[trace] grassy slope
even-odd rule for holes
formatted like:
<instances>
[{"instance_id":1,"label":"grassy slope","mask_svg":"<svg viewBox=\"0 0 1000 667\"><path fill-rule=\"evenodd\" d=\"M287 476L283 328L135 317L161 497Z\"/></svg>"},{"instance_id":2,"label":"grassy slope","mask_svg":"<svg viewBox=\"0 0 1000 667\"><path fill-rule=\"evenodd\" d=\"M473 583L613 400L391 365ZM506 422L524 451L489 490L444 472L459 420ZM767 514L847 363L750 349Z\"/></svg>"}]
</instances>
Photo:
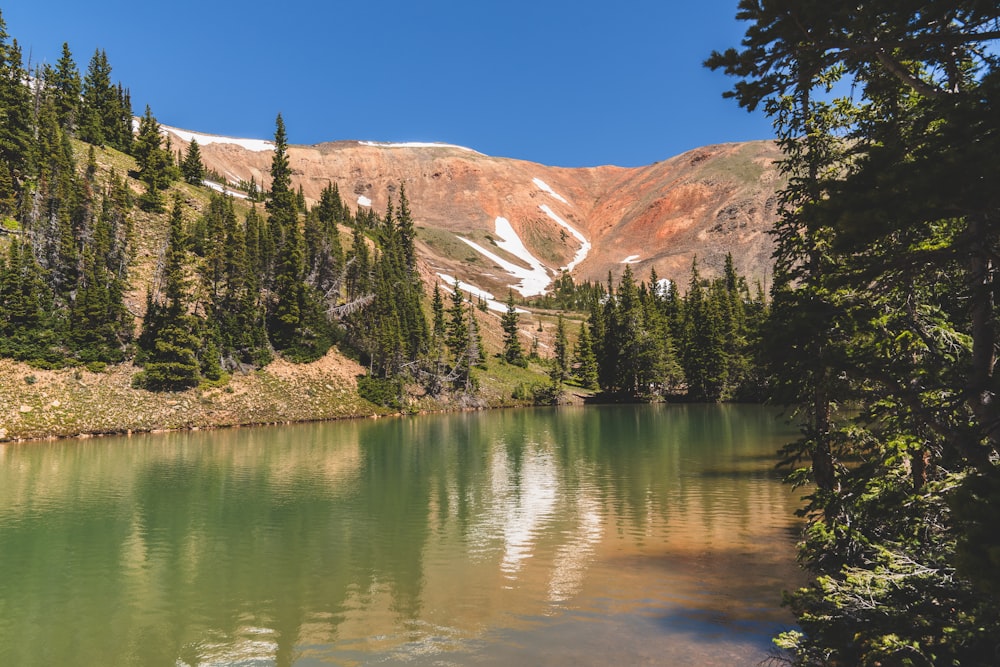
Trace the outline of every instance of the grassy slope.
<instances>
[{"instance_id":1,"label":"grassy slope","mask_svg":"<svg viewBox=\"0 0 1000 667\"><path fill-rule=\"evenodd\" d=\"M232 377L226 386L163 394L133 389L130 382L138 369L129 362L96 374L81 368L40 370L12 360L0 360L0 441L9 440L174 429L201 428L383 415L395 412L363 400L356 392L356 376L365 369L335 350L316 363L300 365L278 360L258 372ZM545 369L537 364L526 370L503 364L491 357L488 370L475 371L481 390L477 401L458 396L440 399L414 397L411 410L440 410L467 407L495 407L525 404L511 397L515 386L545 382ZM132 311L141 317L146 289L153 277L166 235L167 217L134 210L135 257L131 272L132 289L127 300ZM211 194L207 189L176 183L171 189L181 194L189 221L207 206ZM98 150L96 157L104 180L113 168L120 176L135 168L132 158L112 150ZM76 143L80 163L85 160L87 145ZM487 334L486 347L491 353L497 351L497 343ZM242 217L249 205L237 199L237 214ZM142 191L142 184L130 178L130 185L137 194ZM488 321L483 330L494 331Z\"/></svg>"}]
</instances>

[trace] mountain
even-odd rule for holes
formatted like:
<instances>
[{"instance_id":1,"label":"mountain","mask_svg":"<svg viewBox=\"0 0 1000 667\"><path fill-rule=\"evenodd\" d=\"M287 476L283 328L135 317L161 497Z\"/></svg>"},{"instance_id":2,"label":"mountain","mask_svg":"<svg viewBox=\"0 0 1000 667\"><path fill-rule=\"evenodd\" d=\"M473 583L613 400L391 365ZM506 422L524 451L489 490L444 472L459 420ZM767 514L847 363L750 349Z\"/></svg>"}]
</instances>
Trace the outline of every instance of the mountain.
<instances>
[{"instance_id":1,"label":"mountain","mask_svg":"<svg viewBox=\"0 0 1000 667\"><path fill-rule=\"evenodd\" d=\"M503 301L509 285L525 296L541 293L564 267L577 280L605 281L609 271L617 278L629 262L638 277L645 278L654 266L658 275L686 284L695 255L703 276L719 275L727 252L732 252L737 270L749 278L769 281L772 243L767 231L775 219L780 175L774 164L780 153L772 142L731 143L700 148L645 167L564 168L481 154L469 148L445 144L339 141L309 146L291 146L288 152L295 187L301 186L307 201L316 202L323 188L334 182L348 204L384 211L390 196L397 200L400 182L404 184L418 230L417 246L429 279L449 282L458 277L470 290L488 292ZM266 187L271 160L270 142L205 135L163 126L176 148L196 138L206 167L228 178L231 186L252 180Z\"/></svg>"}]
</instances>

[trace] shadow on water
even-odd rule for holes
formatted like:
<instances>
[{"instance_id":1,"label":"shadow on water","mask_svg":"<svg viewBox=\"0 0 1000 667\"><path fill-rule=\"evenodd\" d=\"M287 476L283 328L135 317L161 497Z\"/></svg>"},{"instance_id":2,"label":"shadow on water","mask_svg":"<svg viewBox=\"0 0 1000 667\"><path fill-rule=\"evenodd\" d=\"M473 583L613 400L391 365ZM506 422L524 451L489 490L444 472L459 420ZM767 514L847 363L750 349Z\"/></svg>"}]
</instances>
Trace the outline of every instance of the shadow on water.
<instances>
[{"instance_id":1,"label":"shadow on water","mask_svg":"<svg viewBox=\"0 0 1000 667\"><path fill-rule=\"evenodd\" d=\"M723 480L754 480L781 481L784 479L784 472L773 468L756 468L752 469L746 468L709 468L701 471L700 476L706 479Z\"/></svg>"}]
</instances>

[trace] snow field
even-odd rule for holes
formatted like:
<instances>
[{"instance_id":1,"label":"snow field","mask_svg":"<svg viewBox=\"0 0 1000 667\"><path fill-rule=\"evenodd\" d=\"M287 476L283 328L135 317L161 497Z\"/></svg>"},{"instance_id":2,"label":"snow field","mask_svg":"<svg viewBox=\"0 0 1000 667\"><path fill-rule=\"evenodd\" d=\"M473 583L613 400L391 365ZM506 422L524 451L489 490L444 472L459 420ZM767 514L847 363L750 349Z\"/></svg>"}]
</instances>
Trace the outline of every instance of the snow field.
<instances>
[{"instance_id":1,"label":"snow field","mask_svg":"<svg viewBox=\"0 0 1000 667\"><path fill-rule=\"evenodd\" d=\"M553 191L551 187L546 183L537 177L533 179L533 183L541 190L547 193L559 201L568 205L568 201L560 195Z\"/></svg>"},{"instance_id":2,"label":"snow field","mask_svg":"<svg viewBox=\"0 0 1000 667\"><path fill-rule=\"evenodd\" d=\"M359 145L381 148L453 148L479 154L478 151L467 147L451 144L436 142L401 142L397 143L389 142L359 141Z\"/></svg>"},{"instance_id":3,"label":"snow field","mask_svg":"<svg viewBox=\"0 0 1000 667\"><path fill-rule=\"evenodd\" d=\"M529 252L507 219L499 216L495 220L496 235L500 238L496 245L530 266L527 269L503 258L475 242L460 236L459 239L495 263L512 276L519 279L519 284L510 286L525 296L532 296L544 294L547 287L551 282L548 269L536 258Z\"/></svg>"},{"instance_id":4,"label":"snow field","mask_svg":"<svg viewBox=\"0 0 1000 667\"><path fill-rule=\"evenodd\" d=\"M539 205L539 209L555 222L567 230L581 243L581 247L577 252L572 261L561 269L565 271L570 272L581 262L587 257L592 246L590 242L578 231L567 223L554 213L548 205Z\"/></svg>"},{"instance_id":5,"label":"snow field","mask_svg":"<svg viewBox=\"0 0 1000 667\"><path fill-rule=\"evenodd\" d=\"M202 184L218 192L232 196L236 198L245 199L249 198L246 194L240 191L231 189L212 181L206 180L202 180Z\"/></svg>"},{"instance_id":6,"label":"snow field","mask_svg":"<svg viewBox=\"0 0 1000 667\"><path fill-rule=\"evenodd\" d=\"M168 131L188 143L193 139L201 146L214 143L229 144L237 145L254 152L274 151L274 143L271 141L255 139L244 139L196 133L160 124L161 131Z\"/></svg>"},{"instance_id":7,"label":"snow field","mask_svg":"<svg viewBox=\"0 0 1000 667\"><path fill-rule=\"evenodd\" d=\"M488 309L497 312L506 312L507 307L505 303L497 301L492 294L480 288L468 283L462 281L458 281L458 286L460 290L467 292L472 296L478 298L482 298L486 303ZM436 274L444 281L444 286L449 292L453 291L456 279L452 276L440 272ZM529 311L519 308L515 308L516 312L521 313L528 313Z\"/></svg>"}]
</instances>

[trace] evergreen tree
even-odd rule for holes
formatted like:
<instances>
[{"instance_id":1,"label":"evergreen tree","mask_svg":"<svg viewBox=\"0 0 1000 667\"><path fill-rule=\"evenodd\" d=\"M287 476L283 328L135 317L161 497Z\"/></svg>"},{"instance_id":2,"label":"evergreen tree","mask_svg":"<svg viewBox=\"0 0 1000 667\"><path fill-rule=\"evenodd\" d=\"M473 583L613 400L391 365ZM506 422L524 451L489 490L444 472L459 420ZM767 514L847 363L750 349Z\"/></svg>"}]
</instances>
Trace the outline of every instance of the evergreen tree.
<instances>
[{"instance_id":1,"label":"evergreen tree","mask_svg":"<svg viewBox=\"0 0 1000 667\"><path fill-rule=\"evenodd\" d=\"M444 315L444 306L439 284L435 282L432 298L432 335L434 340L441 343L444 339L446 329Z\"/></svg>"},{"instance_id":2,"label":"evergreen tree","mask_svg":"<svg viewBox=\"0 0 1000 667\"><path fill-rule=\"evenodd\" d=\"M696 258L692 263L691 276L687 293L684 299L684 317L682 333L682 364L688 388L688 395L692 400L713 402L721 399L726 385L726 359L718 309L718 302L705 292L705 286L698 270Z\"/></svg>"},{"instance_id":3,"label":"evergreen tree","mask_svg":"<svg viewBox=\"0 0 1000 667\"><path fill-rule=\"evenodd\" d=\"M269 333L276 349L284 350L293 346L296 332L302 325L303 286L304 268L303 242L298 228L296 197L291 188L291 171L287 156L287 142L283 120L279 113L276 122L275 147L271 169L272 184L266 207L269 213L269 224L275 241L276 251L274 272L275 294L269 317Z\"/></svg>"},{"instance_id":4,"label":"evergreen tree","mask_svg":"<svg viewBox=\"0 0 1000 667\"><path fill-rule=\"evenodd\" d=\"M159 124L153 115L150 106L146 105L144 114L140 120L137 133L132 152L138 166L138 172L140 176L147 171L155 160L154 155L163 148L163 138Z\"/></svg>"},{"instance_id":5,"label":"evergreen tree","mask_svg":"<svg viewBox=\"0 0 1000 667\"><path fill-rule=\"evenodd\" d=\"M451 295L451 305L448 312L449 316L447 327L446 344L456 361L462 359L467 349L469 338L469 333L463 295L456 279Z\"/></svg>"},{"instance_id":6,"label":"evergreen tree","mask_svg":"<svg viewBox=\"0 0 1000 667\"><path fill-rule=\"evenodd\" d=\"M184 179L187 183L199 186L204 178L205 172L204 166L202 162L200 150L196 139L192 138L185 153L183 161L181 165L181 171Z\"/></svg>"},{"instance_id":7,"label":"evergreen tree","mask_svg":"<svg viewBox=\"0 0 1000 667\"><path fill-rule=\"evenodd\" d=\"M512 291L509 290L506 305L506 310L501 319L501 327L504 333L503 342L503 357L506 362L526 368L527 362L519 338L519 315L515 306Z\"/></svg>"},{"instance_id":8,"label":"evergreen tree","mask_svg":"<svg viewBox=\"0 0 1000 667\"><path fill-rule=\"evenodd\" d=\"M119 83L113 99L113 104L107 122L111 130L108 139L111 146L125 153L130 153L132 149L133 133L133 112L131 102L130 92ZM176 180L177 176L172 174L171 179Z\"/></svg>"},{"instance_id":9,"label":"evergreen tree","mask_svg":"<svg viewBox=\"0 0 1000 667\"><path fill-rule=\"evenodd\" d=\"M143 355L144 370L136 376L134 381L137 386L156 391L177 391L196 386L200 380L200 364L198 352L202 342L197 334L199 327L198 321L188 313L186 299L184 242L182 208L180 198L175 196L170 216L169 235L165 251L162 278L164 303L155 303L151 297L146 298L148 305L141 344L145 342L148 346Z\"/></svg>"},{"instance_id":10,"label":"evergreen tree","mask_svg":"<svg viewBox=\"0 0 1000 667\"><path fill-rule=\"evenodd\" d=\"M82 83L79 72L68 45L65 41L62 46L62 54L55 68L47 79L46 83L54 92L59 121L64 130L68 132L74 132L76 127L79 107L81 103Z\"/></svg>"},{"instance_id":11,"label":"evergreen tree","mask_svg":"<svg viewBox=\"0 0 1000 667\"><path fill-rule=\"evenodd\" d=\"M43 278L42 270L35 259L29 244L15 239L8 245L6 261L0 262L0 355L41 365L53 365L61 362L62 358L50 319L52 297Z\"/></svg>"},{"instance_id":12,"label":"evergreen tree","mask_svg":"<svg viewBox=\"0 0 1000 667\"><path fill-rule=\"evenodd\" d=\"M27 82L27 74L23 66L21 51L16 40L9 42L5 24L0 14L0 113L2 117L0 124L0 161L4 161L16 178L24 168L31 138L31 123L32 119L31 104Z\"/></svg>"},{"instance_id":13,"label":"evergreen tree","mask_svg":"<svg viewBox=\"0 0 1000 667\"><path fill-rule=\"evenodd\" d=\"M78 128L78 136L82 140L102 147L112 133L107 125L107 118L112 115L117 104L117 98L111 83L111 70L105 51L97 49L91 59L82 86L82 95Z\"/></svg>"},{"instance_id":14,"label":"evergreen tree","mask_svg":"<svg viewBox=\"0 0 1000 667\"><path fill-rule=\"evenodd\" d=\"M784 449L788 464L805 464L795 478L815 483L803 512L809 519L800 554L817 580L788 597L800 627L778 638L795 664L994 664L999 621L996 519L1000 512L1000 411L996 399L996 235L988 221L995 220L998 204L988 174L996 173L999 150L996 111L1000 90L991 43L996 40L997 6L961 1L944 6L875 1L849 8L814 2L792 5L740 2L740 17L752 22L741 50L712 55L708 63L741 78L731 95L749 109L763 105L775 120L788 180L776 233L775 285L766 340L773 348L773 389L783 403L801 406L803 438ZM836 405L842 401L860 409L861 417L852 423L837 418ZM826 99L839 80L851 82L852 99Z\"/></svg>"},{"instance_id":15,"label":"evergreen tree","mask_svg":"<svg viewBox=\"0 0 1000 667\"><path fill-rule=\"evenodd\" d=\"M6 218L12 218L17 210L17 200L14 182L9 168L6 162L0 160L0 221Z\"/></svg>"},{"instance_id":16,"label":"evergreen tree","mask_svg":"<svg viewBox=\"0 0 1000 667\"><path fill-rule=\"evenodd\" d=\"M128 237L127 228L123 229L125 214L118 189L121 185L112 174L110 188L103 198L100 215L95 222L91 242L84 249L82 274L76 296L72 304L70 316L70 333L77 358L85 362L97 361L106 363L121 362L133 337L133 320L124 303L124 294L127 287Z\"/></svg>"},{"instance_id":17,"label":"evergreen tree","mask_svg":"<svg viewBox=\"0 0 1000 667\"><path fill-rule=\"evenodd\" d=\"M203 280L212 285L216 275L220 276L217 288L207 290L215 296L206 307L208 319L216 325L218 350L223 371L243 370L266 365L272 357L265 326L265 319L260 300L260 279L255 240L258 230L258 218L252 209L243 224L237 223L230 196L220 196L224 203L221 208L223 241L214 246L206 245L206 260L211 256L221 255L221 268L213 258L202 271ZM219 211L219 206L210 206L210 210Z\"/></svg>"},{"instance_id":18,"label":"evergreen tree","mask_svg":"<svg viewBox=\"0 0 1000 667\"><path fill-rule=\"evenodd\" d=\"M333 343L330 325L323 312L320 297L305 282L305 252L303 232L299 225L297 196L291 187L291 171L287 155L287 141L283 119L279 113L276 119L275 146L271 169L271 189L266 205L269 215L269 227L275 243L274 258L274 292L268 311L268 331L274 348L285 353L293 360L310 361L322 357Z\"/></svg>"},{"instance_id":19,"label":"evergreen tree","mask_svg":"<svg viewBox=\"0 0 1000 667\"><path fill-rule=\"evenodd\" d=\"M589 389L598 389L598 373L597 362L589 332L589 328L586 323L581 323L580 330L574 350L573 360L574 376L577 382L582 386Z\"/></svg>"},{"instance_id":20,"label":"evergreen tree","mask_svg":"<svg viewBox=\"0 0 1000 667\"><path fill-rule=\"evenodd\" d=\"M553 364L550 375L555 385L559 386L569 378L570 372L569 346L563 316L559 315L557 321L557 325L556 336L554 344L554 351Z\"/></svg>"},{"instance_id":21,"label":"evergreen tree","mask_svg":"<svg viewBox=\"0 0 1000 667\"><path fill-rule=\"evenodd\" d=\"M78 175L73 157L73 151L66 133L59 126L53 98L46 98L39 109L37 124L37 157L34 161L39 176L32 187L31 198L34 204L27 217L22 216L22 224L31 234L36 256L47 273L49 282L58 302L60 315L65 314L65 308L77 287L80 269L80 248L90 214L85 188Z\"/></svg>"},{"instance_id":22,"label":"evergreen tree","mask_svg":"<svg viewBox=\"0 0 1000 667\"><path fill-rule=\"evenodd\" d=\"M146 186L146 192L139 198L140 206L145 210L159 212L163 210L163 199L160 192L168 188L173 176L172 169L172 156L169 148L164 146L160 125L153 116L148 104L140 121L138 133L133 146L133 153L139 167L139 176Z\"/></svg>"},{"instance_id":23,"label":"evergreen tree","mask_svg":"<svg viewBox=\"0 0 1000 667\"><path fill-rule=\"evenodd\" d=\"M404 183L400 183L399 192L398 218L397 223L401 247L403 248L405 265L409 272L415 272L416 268L416 256L415 247L416 233L414 224L410 210Z\"/></svg>"},{"instance_id":24,"label":"evergreen tree","mask_svg":"<svg viewBox=\"0 0 1000 667\"><path fill-rule=\"evenodd\" d=\"M339 229L343 208L335 186L328 185L321 193L319 203L310 210L306 220L304 234L308 280L324 297L328 302L335 302L340 295L342 274L345 260Z\"/></svg>"},{"instance_id":25,"label":"evergreen tree","mask_svg":"<svg viewBox=\"0 0 1000 667\"><path fill-rule=\"evenodd\" d=\"M372 292L371 277L371 254L364 235L360 229L354 228L348 269L345 278L345 284L348 301L354 301L362 298Z\"/></svg>"}]
</instances>

